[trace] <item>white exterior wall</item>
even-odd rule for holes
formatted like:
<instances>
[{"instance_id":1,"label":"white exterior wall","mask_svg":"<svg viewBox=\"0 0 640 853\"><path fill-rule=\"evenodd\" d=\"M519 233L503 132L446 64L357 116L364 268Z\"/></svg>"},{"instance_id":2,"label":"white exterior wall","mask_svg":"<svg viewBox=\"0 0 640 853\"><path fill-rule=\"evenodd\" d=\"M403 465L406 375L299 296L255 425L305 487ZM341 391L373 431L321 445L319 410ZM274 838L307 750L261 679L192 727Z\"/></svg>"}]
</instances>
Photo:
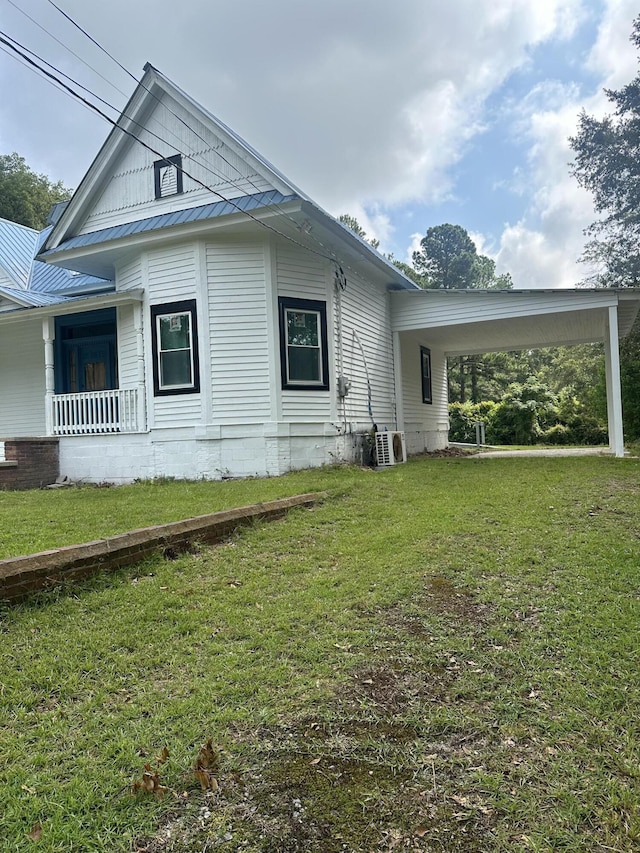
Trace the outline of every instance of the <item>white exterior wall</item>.
<instances>
[{"instance_id":1,"label":"white exterior wall","mask_svg":"<svg viewBox=\"0 0 640 853\"><path fill-rule=\"evenodd\" d=\"M137 340L134 322L134 305L118 306L117 313L117 345L118 367L118 388L131 388L136 387L138 380L138 363Z\"/></svg>"},{"instance_id":2,"label":"white exterior wall","mask_svg":"<svg viewBox=\"0 0 640 853\"><path fill-rule=\"evenodd\" d=\"M145 320L145 352L150 354L147 360L147 398L148 424L151 429L165 428L178 429L202 423L202 393L153 397L152 351L149 306L197 298L197 304L200 368L206 353L207 330L202 303L200 299L199 247L196 242L178 244L149 251L145 256L143 267L143 281L146 289Z\"/></svg>"},{"instance_id":3,"label":"white exterior wall","mask_svg":"<svg viewBox=\"0 0 640 853\"><path fill-rule=\"evenodd\" d=\"M336 342L338 369L351 384L350 392L339 404L339 416L342 424L347 423L347 432L372 429L372 416L379 429L394 429L396 425L393 349L390 327L390 316L389 295L383 287L363 280L352 273L347 273L347 287L336 296ZM371 387L371 415L368 406L368 387L367 376Z\"/></svg>"},{"instance_id":4,"label":"white exterior wall","mask_svg":"<svg viewBox=\"0 0 640 853\"><path fill-rule=\"evenodd\" d=\"M142 259L138 256L135 260L117 267L115 283L117 292L141 288L143 283Z\"/></svg>"},{"instance_id":5,"label":"white exterior wall","mask_svg":"<svg viewBox=\"0 0 640 853\"><path fill-rule=\"evenodd\" d=\"M332 309L332 289L330 285L330 273L327 263L321 258L288 243L281 243L276 246L276 268L277 296L281 296L322 301L326 302L329 348L330 391L304 391L280 390L282 420L288 422L302 422L322 424L335 418L335 407L333 401L335 395L332 343L333 338ZM279 350L279 326L275 325L277 337L275 343ZM281 383L278 375L278 388Z\"/></svg>"},{"instance_id":6,"label":"white exterior wall","mask_svg":"<svg viewBox=\"0 0 640 853\"><path fill-rule=\"evenodd\" d=\"M206 273L207 277L211 378L211 405L213 422L219 424L253 424L271 420L271 407L267 310L265 275L265 248L263 244L209 242L206 246Z\"/></svg>"},{"instance_id":7,"label":"white exterior wall","mask_svg":"<svg viewBox=\"0 0 640 853\"><path fill-rule=\"evenodd\" d=\"M9 325L3 325L0 332L0 437L42 436L46 435L45 412L45 389L44 346L41 320L28 320ZM20 370L8 369L8 367L20 365Z\"/></svg>"},{"instance_id":8,"label":"white exterior wall","mask_svg":"<svg viewBox=\"0 0 640 853\"><path fill-rule=\"evenodd\" d=\"M417 334L400 334L400 354L402 378L402 395L403 425L408 453L413 454L444 449L448 444L448 398L446 357L441 349L429 345L429 340ZM432 402L426 405L422 400L421 345L431 351L431 370Z\"/></svg>"},{"instance_id":9,"label":"white exterior wall","mask_svg":"<svg viewBox=\"0 0 640 853\"><path fill-rule=\"evenodd\" d=\"M349 275L337 306L333 266L317 256L271 238L251 241L225 239L192 240L151 250L118 270L117 289L144 288L143 316L147 395L147 432L134 435L68 436L60 440L61 473L78 480L125 482L162 476L217 479L227 476L276 475L286 471L359 458L361 434L371 430L365 364L370 376L373 414L380 426L395 427L394 369L388 295L384 285ZM280 295L326 302L330 381L330 391L286 391L281 388L278 300ZM195 298L197 304L201 393L153 397L150 306ZM138 381L138 345L135 327L137 306L119 308L118 327L120 386L135 386ZM353 384L343 406L337 394L338 369Z\"/></svg>"}]
</instances>

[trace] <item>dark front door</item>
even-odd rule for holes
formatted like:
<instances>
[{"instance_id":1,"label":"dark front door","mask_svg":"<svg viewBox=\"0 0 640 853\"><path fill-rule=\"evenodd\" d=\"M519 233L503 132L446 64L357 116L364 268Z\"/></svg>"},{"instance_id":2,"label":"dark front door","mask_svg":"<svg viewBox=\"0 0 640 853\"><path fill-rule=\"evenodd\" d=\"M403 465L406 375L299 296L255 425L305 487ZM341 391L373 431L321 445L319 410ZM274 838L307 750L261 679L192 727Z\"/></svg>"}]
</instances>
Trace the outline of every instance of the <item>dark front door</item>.
<instances>
[{"instance_id":1,"label":"dark front door","mask_svg":"<svg viewBox=\"0 0 640 853\"><path fill-rule=\"evenodd\" d=\"M71 393L107 390L115 387L113 366L115 362L112 342L108 339L81 339L70 341L63 341L63 384L66 389L64 393Z\"/></svg>"},{"instance_id":2,"label":"dark front door","mask_svg":"<svg viewBox=\"0 0 640 853\"><path fill-rule=\"evenodd\" d=\"M116 349L116 320L115 309L105 309L100 311L90 312L56 319L56 344L55 377L56 393L75 393L106 390L117 388Z\"/></svg>"}]
</instances>

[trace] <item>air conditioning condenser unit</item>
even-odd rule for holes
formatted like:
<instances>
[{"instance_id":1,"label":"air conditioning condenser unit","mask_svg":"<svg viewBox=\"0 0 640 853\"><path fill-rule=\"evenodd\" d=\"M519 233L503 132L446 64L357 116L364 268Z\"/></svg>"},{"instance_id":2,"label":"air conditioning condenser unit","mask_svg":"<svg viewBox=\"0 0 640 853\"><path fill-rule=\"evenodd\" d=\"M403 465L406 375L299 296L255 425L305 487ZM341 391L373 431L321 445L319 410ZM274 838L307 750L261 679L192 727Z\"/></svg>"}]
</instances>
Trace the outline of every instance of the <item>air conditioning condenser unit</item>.
<instances>
[{"instance_id":1,"label":"air conditioning condenser unit","mask_svg":"<svg viewBox=\"0 0 640 853\"><path fill-rule=\"evenodd\" d=\"M383 432L376 432L375 436L376 442L376 447L377 465L380 467L385 467L406 462L406 450L405 433L401 431L387 431Z\"/></svg>"}]
</instances>

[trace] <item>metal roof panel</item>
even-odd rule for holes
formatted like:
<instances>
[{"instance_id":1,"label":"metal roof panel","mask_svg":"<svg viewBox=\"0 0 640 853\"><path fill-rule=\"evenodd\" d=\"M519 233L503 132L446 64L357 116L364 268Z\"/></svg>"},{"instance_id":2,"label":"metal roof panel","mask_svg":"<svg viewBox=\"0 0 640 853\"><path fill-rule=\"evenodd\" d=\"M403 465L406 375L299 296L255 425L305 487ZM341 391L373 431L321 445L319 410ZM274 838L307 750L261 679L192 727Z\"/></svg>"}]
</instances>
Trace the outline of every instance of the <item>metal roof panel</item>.
<instances>
[{"instance_id":1,"label":"metal roof panel","mask_svg":"<svg viewBox=\"0 0 640 853\"><path fill-rule=\"evenodd\" d=\"M240 211L245 212L291 201L297 199L296 195L284 195L276 190L271 190L227 201L222 201L166 214L161 214L148 218L71 237L55 248L45 251L40 257L47 258L66 250L95 245L120 239L136 234L167 228L177 224L216 218Z\"/></svg>"}]
</instances>

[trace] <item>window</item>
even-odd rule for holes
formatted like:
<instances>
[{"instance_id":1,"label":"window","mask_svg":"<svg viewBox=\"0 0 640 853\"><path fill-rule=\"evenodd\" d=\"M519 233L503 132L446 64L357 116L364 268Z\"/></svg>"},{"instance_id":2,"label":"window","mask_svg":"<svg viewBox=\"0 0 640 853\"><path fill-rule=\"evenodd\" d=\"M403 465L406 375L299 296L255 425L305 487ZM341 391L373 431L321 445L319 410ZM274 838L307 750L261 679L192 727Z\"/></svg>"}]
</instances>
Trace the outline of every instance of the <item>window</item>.
<instances>
[{"instance_id":1,"label":"window","mask_svg":"<svg viewBox=\"0 0 640 853\"><path fill-rule=\"evenodd\" d=\"M155 198L158 199L183 193L183 185L182 158L180 153L161 160L154 162L154 172Z\"/></svg>"},{"instance_id":2,"label":"window","mask_svg":"<svg viewBox=\"0 0 640 853\"><path fill-rule=\"evenodd\" d=\"M152 333L154 360L154 392L156 396L192 393L200 391L196 313L195 299L187 301L155 306L151 307Z\"/></svg>"},{"instance_id":3,"label":"window","mask_svg":"<svg viewBox=\"0 0 640 853\"><path fill-rule=\"evenodd\" d=\"M430 350L424 347L420 347L421 365L421 375L422 397L423 403L432 404L431 360L431 355Z\"/></svg>"},{"instance_id":4,"label":"window","mask_svg":"<svg viewBox=\"0 0 640 853\"><path fill-rule=\"evenodd\" d=\"M326 302L281 297L279 298L282 389L307 390L329 390L326 306Z\"/></svg>"}]
</instances>

